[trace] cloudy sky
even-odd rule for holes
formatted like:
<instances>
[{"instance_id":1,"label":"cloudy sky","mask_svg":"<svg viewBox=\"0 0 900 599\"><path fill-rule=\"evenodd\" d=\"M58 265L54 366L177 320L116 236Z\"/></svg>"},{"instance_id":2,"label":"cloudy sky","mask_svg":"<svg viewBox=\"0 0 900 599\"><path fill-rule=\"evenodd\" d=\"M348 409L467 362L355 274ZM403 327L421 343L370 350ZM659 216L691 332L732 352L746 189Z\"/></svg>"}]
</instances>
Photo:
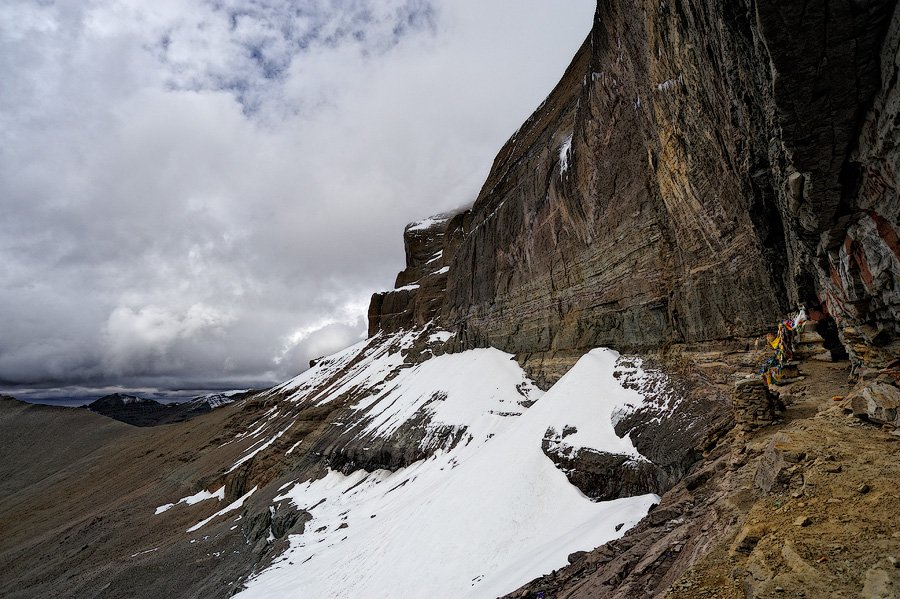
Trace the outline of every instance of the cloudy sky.
<instances>
[{"instance_id":1,"label":"cloudy sky","mask_svg":"<svg viewBox=\"0 0 900 599\"><path fill-rule=\"evenodd\" d=\"M4 0L0 5L0 352L0 389L22 396L37 388L48 394L112 388L205 389L260 387L285 379L305 369L308 359L347 346L363 336L370 293L388 288L403 265L402 228L409 221L472 202L499 147L551 90L591 26L593 0L319 0Z\"/></svg>"}]
</instances>

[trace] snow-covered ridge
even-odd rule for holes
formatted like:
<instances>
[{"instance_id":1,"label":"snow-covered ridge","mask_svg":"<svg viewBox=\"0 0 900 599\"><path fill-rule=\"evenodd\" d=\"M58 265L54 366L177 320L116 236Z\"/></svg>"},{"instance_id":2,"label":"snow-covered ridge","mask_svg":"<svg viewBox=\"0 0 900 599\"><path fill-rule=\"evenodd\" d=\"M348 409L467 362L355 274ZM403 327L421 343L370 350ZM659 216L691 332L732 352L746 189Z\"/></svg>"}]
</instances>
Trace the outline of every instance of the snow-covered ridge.
<instances>
[{"instance_id":1,"label":"snow-covered ridge","mask_svg":"<svg viewBox=\"0 0 900 599\"><path fill-rule=\"evenodd\" d=\"M429 329L373 338L321 361L312 369L272 390L270 394L284 396L289 409L331 404L352 397L340 424L348 438L382 440L401 434L407 442L411 434L400 430L414 425L416 429L412 434L419 438L419 454L424 456L462 440L469 442L475 437L472 426L490 426L488 420L520 415L528 405L543 394L524 374L509 354L493 349L479 349L421 360L411 358L409 353L440 347L454 336L451 332ZM265 436L261 430L253 432L261 439ZM483 414L489 414L492 418L482 419Z\"/></svg>"},{"instance_id":2,"label":"snow-covered ridge","mask_svg":"<svg viewBox=\"0 0 900 599\"><path fill-rule=\"evenodd\" d=\"M267 569L251 580L241 597L361 597L375 589L385 596L492 597L506 593L532 578L564 565L571 551L589 549L617 537L639 521L658 497L650 493L603 502L592 501L574 487L541 448L546 439L564 431L567 446L605 452L645 461L629 438L615 434L615 419L644 405L642 394L619 384L619 355L607 349L590 352L545 395L527 377L510 354L489 348L436 356L412 354L445 342L452 334L429 329L371 339L320 361L314 368L268 392L281 399L240 435L256 440L247 452L275 451L274 441L287 442L292 453L303 440L292 438L286 416L296 407L346 403L340 422L331 423L357 440L383 441L408 434L412 422L425 457L395 470L330 471L318 480L299 479L282 485L271 507L273 513L290 505L313 515L303 534L289 536L290 548Z\"/></svg>"},{"instance_id":3,"label":"snow-covered ridge","mask_svg":"<svg viewBox=\"0 0 900 599\"><path fill-rule=\"evenodd\" d=\"M287 536L288 550L248 582L240 597L286 598L296 596L334 597L379 596L442 597L495 597L564 564L570 552L590 549L620 536L641 519L658 497L646 491L610 494L607 501L593 501L570 482L569 474L554 457L554 451L574 460L583 450L612 456L624 463L649 463L629 437L616 434L616 424L649 405L639 390L645 375L638 360L623 361L615 351L600 349L588 353L545 394L531 382L511 355L490 347L443 355L442 347L454 334L430 328L375 337L323 359L306 372L254 398L258 415L224 445L239 444L242 451L222 470L225 481L239 474L248 482L225 509L212 508L187 533L212 534L225 515L240 509L277 515L295 511L312 516L300 533ZM253 479L253 465L259 460L309 464L309 460L320 460L324 468L273 481ZM306 410L331 414L315 436L296 432ZM387 470L378 466L390 452L404 452L405 459L391 459ZM365 458L370 449L378 455L372 461Z\"/></svg>"}]
</instances>

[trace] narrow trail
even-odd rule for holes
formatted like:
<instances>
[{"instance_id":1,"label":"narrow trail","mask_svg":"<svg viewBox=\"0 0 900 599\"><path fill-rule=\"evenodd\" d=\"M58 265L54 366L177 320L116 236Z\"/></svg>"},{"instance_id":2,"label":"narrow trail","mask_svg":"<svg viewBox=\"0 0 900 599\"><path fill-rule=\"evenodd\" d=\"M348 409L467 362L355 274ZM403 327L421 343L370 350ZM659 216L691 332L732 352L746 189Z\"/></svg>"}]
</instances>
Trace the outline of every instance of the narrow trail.
<instances>
[{"instance_id":1,"label":"narrow trail","mask_svg":"<svg viewBox=\"0 0 900 599\"><path fill-rule=\"evenodd\" d=\"M781 423L756 430L743 436L735 432L727 475L721 481L725 496L718 508L729 514L731 525L710 550L670 587L667 598L804 597L808 598L841 597L887 598L900 596L900 534L894 525L900 506L900 438L890 428L864 422L853 416L844 397L850 392L849 364L806 361L799 366L802 380L777 388L786 405Z\"/></svg>"}]
</instances>

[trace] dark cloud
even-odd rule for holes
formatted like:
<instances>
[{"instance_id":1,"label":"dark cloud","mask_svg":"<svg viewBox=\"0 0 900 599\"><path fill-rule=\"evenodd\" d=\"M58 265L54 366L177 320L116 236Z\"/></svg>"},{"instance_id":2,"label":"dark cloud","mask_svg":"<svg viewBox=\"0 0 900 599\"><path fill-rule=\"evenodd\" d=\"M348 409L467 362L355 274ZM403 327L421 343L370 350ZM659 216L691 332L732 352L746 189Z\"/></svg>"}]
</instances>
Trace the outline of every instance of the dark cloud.
<instances>
[{"instance_id":1,"label":"dark cloud","mask_svg":"<svg viewBox=\"0 0 900 599\"><path fill-rule=\"evenodd\" d=\"M357 341L365 330L365 310L372 291L389 287L403 260L401 233L406 222L472 201L497 149L553 86L591 24L592 2L526 1L510 10L508 3L465 0L439 4L422 0L176 1L138 3L68 0L40 3L13 0L0 5L0 237L0 376L4 386L56 387L239 388L269 384L303 371L309 359Z\"/></svg>"}]
</instances>

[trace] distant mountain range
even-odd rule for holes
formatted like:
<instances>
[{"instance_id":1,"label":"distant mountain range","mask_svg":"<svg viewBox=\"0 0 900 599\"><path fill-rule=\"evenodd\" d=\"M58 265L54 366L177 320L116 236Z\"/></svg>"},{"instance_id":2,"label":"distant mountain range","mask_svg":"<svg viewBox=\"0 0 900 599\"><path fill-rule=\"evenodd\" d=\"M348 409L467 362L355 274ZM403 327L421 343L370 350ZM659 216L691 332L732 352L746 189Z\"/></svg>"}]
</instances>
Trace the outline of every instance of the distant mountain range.
<instances>
[{"instance_id":1,"label":"distant mountain range","mask_svg":"<svg viewBox=\"0 0 900 599\"><path fill-rule=\"evenodd\" d=\"M163 403L155 400L119 393L104 396L87 405L88 409L99 414L136 426L154 426L184 421L222 406L241 398L249 392L242 391L207 394L182 403Z\"/></svg>"}]
</instances>

